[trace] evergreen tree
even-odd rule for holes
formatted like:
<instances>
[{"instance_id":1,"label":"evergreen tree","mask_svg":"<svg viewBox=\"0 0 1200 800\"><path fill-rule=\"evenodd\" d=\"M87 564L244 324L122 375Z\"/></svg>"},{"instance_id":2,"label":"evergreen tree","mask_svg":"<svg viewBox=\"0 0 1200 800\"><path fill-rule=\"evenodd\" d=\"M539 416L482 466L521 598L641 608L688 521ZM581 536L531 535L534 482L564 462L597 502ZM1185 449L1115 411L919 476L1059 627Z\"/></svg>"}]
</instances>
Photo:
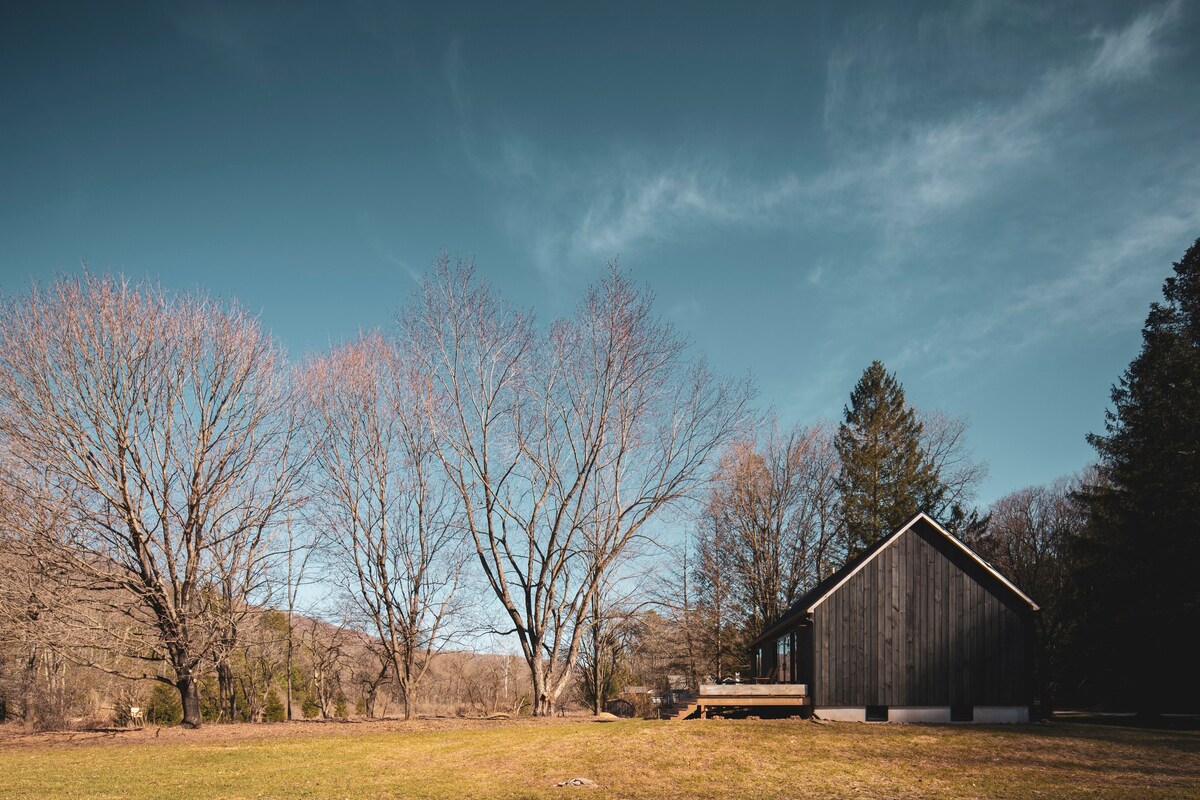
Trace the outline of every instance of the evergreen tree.
<instances>
[{"instance_id":1,"label":"evergreen tree","mask_svg":"<svg viewBox=\"0 0 1200 800\"><path fill-rule=\"evenodd\" d=\"M1082 596L1088 599L1082 643L1090 663L1107 666L1101 676L1108 701L1132 706L1148 717L1173 708L1200 709L1193 647L1200 627L1200 585L1195 572L1200 556L1200 239L1196 240L1163 284L1163 302L1152 304L1144 326L1142 348L1111 393L1113 408L1107 413L1106 434L1088 436L1100 457L1100 481L1082 494L1091 517L1078 554L1077 576Z\"/></svg>"},{"instance_id":2,"label":"evergreen tree","mask_svg":"<svg viewBox=\"0 0 1200 800\"><path fill-rule=\"evenodd\" d=\"M850 403L844 410L845 420L839 427L836 446L843 465L838 483L851 555L861 552L921 511L936 506L942 492L936 470L929 462L921 446L922 427L913 409L907 405L902 385L877 359L864 372L851 394Z\"/></svg>"}]
</instances>

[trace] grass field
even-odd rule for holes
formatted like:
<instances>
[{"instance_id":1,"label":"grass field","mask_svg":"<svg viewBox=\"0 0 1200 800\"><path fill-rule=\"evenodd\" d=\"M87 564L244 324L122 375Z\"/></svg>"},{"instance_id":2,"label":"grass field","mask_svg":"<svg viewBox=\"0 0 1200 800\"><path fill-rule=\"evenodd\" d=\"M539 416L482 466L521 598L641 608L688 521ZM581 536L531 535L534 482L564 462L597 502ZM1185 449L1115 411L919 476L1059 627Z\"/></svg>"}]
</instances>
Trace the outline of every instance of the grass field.
<instances>
[{"instance_id":1,"label":"grass field","mask_svg":"<svg viewBox=\"0 0 1200 800\"><path fill-rule=\"evenodd\" d=\"M828 724L799 721L566 721L440 721L376 723L208 726L198 732L174 729L25 736L10 732L0 735L0 796L11 798L379 798L561 797L579 793L594 797L661 798L702 797L1046 797L1200 797L1200 732L1146 730L1074 723L1006 727ZM594 779L599 788L557 788L554 783L574 777Z\"/></svg>"}]
</instances>

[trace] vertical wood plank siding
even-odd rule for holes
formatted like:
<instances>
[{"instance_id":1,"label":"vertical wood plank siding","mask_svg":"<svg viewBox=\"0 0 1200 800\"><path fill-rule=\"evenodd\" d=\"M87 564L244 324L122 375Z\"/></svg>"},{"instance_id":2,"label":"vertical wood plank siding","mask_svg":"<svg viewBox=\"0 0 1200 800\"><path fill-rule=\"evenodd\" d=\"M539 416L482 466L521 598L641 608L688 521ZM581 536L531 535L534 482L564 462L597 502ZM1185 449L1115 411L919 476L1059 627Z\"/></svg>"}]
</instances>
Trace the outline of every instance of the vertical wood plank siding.
<instances>
[{"instance_id":1,"label":"vertical wood plank siding","mask_svg":"<svg viewBox=\"0 0 1200 800\"><path fill-rule=\"evenodd\" d=\"M813 624L798 631L815 645L812 664L814 700L817 706L869 706L1025 705L1029 700L1027 647L1030 613L992 576L926 524L916 523L813 610ZM807 655L807 641L795 649ZM809 672L801 660L799 672Z\"/></svg>"}]
</instances>

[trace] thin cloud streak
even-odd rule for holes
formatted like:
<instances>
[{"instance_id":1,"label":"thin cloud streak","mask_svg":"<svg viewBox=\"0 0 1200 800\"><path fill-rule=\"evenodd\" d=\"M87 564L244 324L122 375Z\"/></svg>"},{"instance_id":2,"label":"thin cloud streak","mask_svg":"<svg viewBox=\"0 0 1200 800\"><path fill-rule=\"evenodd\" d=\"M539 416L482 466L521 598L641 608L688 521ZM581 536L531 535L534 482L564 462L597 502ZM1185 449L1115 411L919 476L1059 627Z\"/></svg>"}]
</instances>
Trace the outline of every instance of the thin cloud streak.
<instances>
[{"instance_id":1,"label":"thin cloud streak","mask_svg":"<svg viewBox=\"0 0 1200 800\"><path fill-rule=\"evenodd\" d=\"M1164 5L1141 14L1126 28L1117 32L1097 32L1093 35L1102 41L1102 46L1085 72L1092 81L1105 81L1118 82L1132 77L1139 78L1146 77L1161 56L1161 44L1155 41L1162 29L1180 17L1181 0L1172 0Z\"/></svg>"},{"instance_id":2,"label":"thin cloud streak","mask_svg":"<svg viewBox=\"0 0 1200 800\"><path fill-rule=\"evenodd\" d=\"M876 261L890 268L928 250L921 232L998 190L1022 170L1035 168L1086 131L1080 109L1093 95L1108 88L1148 78L1164 54L1163 32L1179 13L1178 1L1144 11L1120 30L1092 32L1094 43L1071 63L1046 70L1023 95L1006 104L978 105L941 120L894 124L900 131L880 146L835 152L833 165L808 179L793 171L767 181L743 178L717 155L679 160L667 167L646 167L649 160L619 153L592 166L557 164L522 140L518 159L505 156L507 146L490 162L479 159L468 135L465 147L470 160L491 177L540 181L544 205L505 212L510 231L526 240L539 269L547 276L594 269L606 259L649 245L673 241L705 226L718 229L856 227L870 222L883 243ZM874 97L868 104L883 121L901 89L887 81L862 87ZM843 72L847 59L867 58L839 48L830 58L830 73ZM850 87L835 77L830 80L828 105L843 102ZM456 108L465 119L457 77L451 84ZM890 63L885 52L869 55L882 70ZM462 75L460 51L454 52L452 76Z\"/></svg>"},{"instance_id":3,"label":"thin cloud streak","mask_svg":"<svg viewBox=\"0 0 1200 800\"><path fill-rule=\"evenodd\" d=\"M540 183L546 199L536 204L506 208L506 222L513 235L527 242L537 268L549 282L594 270L612 258L634 254L642 248L675 241L704 227L729 228L776 228L782 225L802 187L794 175L786 175L773 182L764 184L732 178L728 171L697 162L652 168L629 156L616 168L606 161L589 168L570 168L544 158L524 172L525 177Z\"/></svg>"},{"instance_id":4,"label":"thin cloud streak","mask_svg":"<svg viewBox=\"0 0 1200 800\"><path fill-rule=\"evenodd\" d=\"M1140 213L1130 210L1127 222L1112 234L1092 242L1077 260L1061 273L1023 287L1006 296L996 298L987 309L972 309L969 316L955 315L944 318L929 335L908 343L894 360L898 368L926 365L930 373L965 372L983 362L1014 358L1045 343L1052 336L1071 338L1109 335L1136 327L1143 319L1147 305L1154 297L1163 277L1162 265L1184 250L1200 226L1200 173L1184 182L1193 191L1181 193L1191 197L1170 208ZM1143 197L1129 203L1131 210L1151 204Z\"/></svg>"},{"instance_id":5,"label":"thin cloud streak","mask_svg":"<svg viewBox=\"0 0 1200 800\"><path fill-rule=\"evenodd\" d=\"M608 186L586 210L571 238L572 247L576 254L587 257L620 252L647 240L670 238L688 226L711 223L724 225L758 223L768 220L779 206L794 197L798 189L798 182L790 176L766 187L749 184L735 185L726 177L684 167L644 175L630 174L617 184Z\"/></svg>"},{"instance_id":6,"label":"thin cloud streak","mask_svg":"<svg viewBox=\"0 0 1200 800\"><path fill-rule=\"evenodd\" d=\"M1101 44L1077 62L1048 71L1018 101L1005 107L977 106L949 120L905 125L903 134L881 150L853 155L812 184L809 197L815 204L825 199L839 214L870 214L883 228L889 239L902 239L944 214L958 211L974 199L987 195L1011 176L1015 168L1053 155L1062 138L1073 133L1071 114L1095 92L1106 87L1146 78L1162 54L1161 32L1179 14L1177 1L1141 14L1122 30L1092 34ZM835 63L846 55L834 55Z\"/></svg>"}]
</instances>

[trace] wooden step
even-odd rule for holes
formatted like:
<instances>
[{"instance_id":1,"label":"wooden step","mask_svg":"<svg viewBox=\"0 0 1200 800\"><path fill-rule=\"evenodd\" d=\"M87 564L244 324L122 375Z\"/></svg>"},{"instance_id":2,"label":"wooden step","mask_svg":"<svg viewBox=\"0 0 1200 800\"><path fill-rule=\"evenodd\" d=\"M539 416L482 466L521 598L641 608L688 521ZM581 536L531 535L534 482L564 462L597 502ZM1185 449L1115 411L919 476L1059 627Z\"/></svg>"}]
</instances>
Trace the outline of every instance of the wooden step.
<instances>
[{"instance_id":1,"label":"wooden step","mask_svg":"<svg viewBox=\"0 0 1200 800\"><path fill-rule=\"evenodd\" d=\"M663 710L662 715L662 719L671 720L681 720L687 718L698 710L698 704L694 703L686 706L678 706Z\"/></svg>"}]
</instances>

